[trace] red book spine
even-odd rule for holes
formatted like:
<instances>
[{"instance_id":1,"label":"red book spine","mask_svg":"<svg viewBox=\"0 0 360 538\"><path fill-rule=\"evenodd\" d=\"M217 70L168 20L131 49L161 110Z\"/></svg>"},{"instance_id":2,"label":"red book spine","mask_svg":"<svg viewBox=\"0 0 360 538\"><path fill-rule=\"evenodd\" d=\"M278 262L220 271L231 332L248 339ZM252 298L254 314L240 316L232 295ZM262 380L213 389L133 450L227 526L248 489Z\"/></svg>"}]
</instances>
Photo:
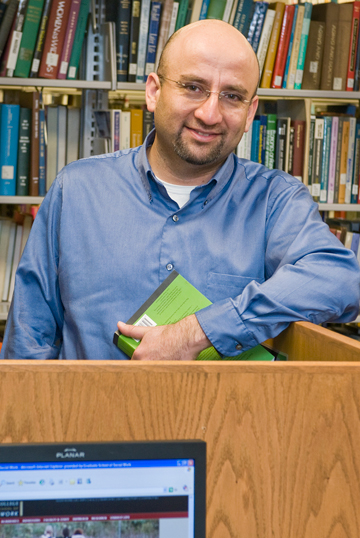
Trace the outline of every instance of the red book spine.
<instances>
[{"instance_id":1,"label":"red book spine","mask_svg":"<svg viewBox=\"0 0 360 538\"><path fill-rule=\"evenodd\" d=\"M64 43L65 35L71 4L70 0L54 0L52 4L46 33L44 47L39 72L39 77L51 79L56 79L58 70L60 56Z\"/></svg>"},{"instance_id":2,"label":"red book spine","mask_svg":"<svg viewBox=\"0 0 360 538\"><path fill-rule=\"evenodd\" d=\"M66 79L73 43L81 4L81 0L72 0L66 31L62 52L59 64L59 68L57 78L60 79Z\"/></svg>"},{"instance_id":3,"label":"red book spine","mask_svg":"<svg viewBox=\"0 0 360 538\"><path fill-rule=\"evenodd\" d=\"M290 39L293 20L295 9L295 5L291 4L285 6L284 16L283 18L279 41L273 72L271 87L274 88L282 88L282 84L285 67L286 63L287 55Z\"/></svg>"},{"instance_id":4,"label":"red book spine","mask_svg":"<svg viewBox=\"0 0 360 538\"><path fill-rule=\"evenodd\" d=\"M291 124L294 129L293 157L293 162L292 175L297 178L301 181L303 181L303 174L304 152L305 130L305 120L292 120Z\"/></svg>"},{"instance_id":5,"label":"red book spine","mask_svg":"<svg viewBox=\"0 0 360 538\"><path fill-rule=\"evenodd\" d=\"M355 0L353 4L353 10L351 31L350 44L348 63L348 68L346 86L346 91L353 91L354 85L354 81L356 61L356 56L357 46L359 35L360 4L360 1Z\"/></svg>"}]
</instances>

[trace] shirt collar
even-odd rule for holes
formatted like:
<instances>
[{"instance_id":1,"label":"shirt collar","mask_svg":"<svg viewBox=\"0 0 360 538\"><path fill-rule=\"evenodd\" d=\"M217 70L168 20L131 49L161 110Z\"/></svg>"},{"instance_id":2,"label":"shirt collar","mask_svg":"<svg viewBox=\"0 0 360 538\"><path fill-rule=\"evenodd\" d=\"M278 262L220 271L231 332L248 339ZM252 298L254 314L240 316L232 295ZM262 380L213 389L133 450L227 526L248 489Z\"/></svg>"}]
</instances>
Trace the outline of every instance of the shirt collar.
<instances>
[{"instance_id":1,"label":"shirt collar","mask_svg":"<svg viewBox=\"0 0 360 538\"><path fill-rule=\"evenodd\" d=\"M142 183L148 195L150 202L152 199L152 195L149 181L157 181L147 158L147 149L152 145L155 138L155 129L153 129L147 136L144 142L140 148L136 158L136 165L139 172ZM195 187L194 190L200 190L212 183L213 185L212 189L207 198L209 201L215 197L225 186L231 179L235 170L236 162L233 154L230 154L222 166L218 169L210 180L206 184Z\"/></svg>"}]
</instances>

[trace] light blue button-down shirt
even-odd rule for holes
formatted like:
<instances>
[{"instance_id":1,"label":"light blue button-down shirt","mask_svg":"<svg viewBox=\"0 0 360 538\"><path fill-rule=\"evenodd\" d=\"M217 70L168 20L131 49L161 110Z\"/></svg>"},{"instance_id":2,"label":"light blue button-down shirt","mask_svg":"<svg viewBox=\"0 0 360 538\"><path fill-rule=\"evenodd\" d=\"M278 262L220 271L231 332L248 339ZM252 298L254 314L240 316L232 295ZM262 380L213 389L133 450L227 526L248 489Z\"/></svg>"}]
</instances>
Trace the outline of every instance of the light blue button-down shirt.
<instances>
[{"instance_id":1,"label":"light blue button-down shirt","mask_svg":"<svg viewBox=\"0 0 360 538\"><path fill-rule=\"evenodd\" d=\"M54 182L39 211L18 269L13 300L8 319L1 358L34 359L124 359L128 358L112 343L118 320L126 321L154 291L174 268L214 303L196 315L207 336L220 353L230 356L238 354L239 344L246 350L283 330L293 320L307 320L318 324L327 320L350 321L356 317L359 303L359 268L353 252L344 248L323 222L307 188L291 176L230 155L224 164L206 185L193 188L189 202L180 209L153 175L148 162L144 145L138 148L77 161L64 168ZM155 133L150 133L146 143L151 144Z\"/></svg>"}]
</instances>

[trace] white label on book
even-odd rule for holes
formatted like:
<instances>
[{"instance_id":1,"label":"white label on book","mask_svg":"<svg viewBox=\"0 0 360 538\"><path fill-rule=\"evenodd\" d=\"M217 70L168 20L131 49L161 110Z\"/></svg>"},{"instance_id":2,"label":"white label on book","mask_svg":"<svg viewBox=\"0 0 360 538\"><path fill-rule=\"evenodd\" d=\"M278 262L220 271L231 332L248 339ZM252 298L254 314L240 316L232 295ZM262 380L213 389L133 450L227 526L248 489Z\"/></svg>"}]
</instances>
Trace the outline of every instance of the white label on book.
<instances>
[{"instance_id":1,"label":"white label on book","mask_svg":"<svg viewBox=\"0 0 360 538\"><path fill-rule=\"evenodd\" d=\"M6 66L7 69L12 69L14 70L16 66L18 54L19 49L21 40L22 32L13 31L11 46Z\"/></svg>"},{"instance_id":2,"label":"white label on book","mask_svg":"<svg viewBox=\"0 0 360 538\"><path fill-rule=\"evenodd\" d=\"M58 63L59 58L59 54L48 52L46 58L46 64L49 66L56 67Z\"/></svg>"},{"instance_id":3,"label":"white label on book","mask_svg":"<svg viewBox=\"0 0 360 538\"><path fill-rule=\"evenodd\" d=\"M320 184L318 183L314 184L312 184L312 196L320 196Z\"/></svg>"},{"instance_id":4,"label":"white label on book","mask_svg":"<svg viewBox=\"0 0 360 538\"><path fill-rule=\"evenodd\" d=\"M275 85L277 86L281 86L282 82L282 76L280 75L276 75L275 80Z\"/></svg>"},{"instance_id":5,"label":"white label on book","mask_svg":"<svg viewBox=\"0 0 360 538\"><path fill-rule=\"evenodd\" d=\"M352 89L353 89L354 85L354 79L352 78L348 78L347 81L347 86Z\"/></svg>"},{"instance_id":6,"label":"white label on book","mask_svg":"<svg viewBox=\"0 0 360 538\"><path fill-rule=\"evenodd\" d=\"M341 91L342 85L342 77L334 77L333 82L333 90L336 91Z\"/></svg>"},{"instance_id":7,"label":"white label on book","mask_svg":"<svg viewBox=\"0 0 360 538\"><path fill-rule=\"evenodd\" d=\"M74 66L70 66L69 68L69 72L68 74L69 78L75 78L76 74L76 67Z\"/></svg>"},{"instance_id":8,"label":"white label on book","mask_svg":"<svg viewBox=\"0 0 360 538\"><path fill-rule=\"evenodd\" d=\"M296 71L295 82L296 84L300 84L302 83L303 71L302 69L297 69Z\"/></svg>"},{"instance_id":9,"label":"white label on book","mask_svg":"<svg viewBox=\"0 0 360 538\"><path fill-rule=\"evenodd\" d=\"M145 70L145 75L148 76L149 74L155 70L155 64L153 63L146 63Z\"/></svg>"},{"instance_id":10,"label":"white label on book","mask_svg":"<svg viewBox=\"0 0 360 538\"><path fill-rule=\"evenodd\" d=\"M327 191L325 190L321 190L320 195L320 202L326 202L327 196Z\"/></svg>"},{"instance_id":11,"label":"white label on book","mask_svg":"<svg viewBox=\"0 0 360 538\"><path fill-rule=\"evenodd\" d=\"M327 200L329 204L335 203L334 202L334 191L329 191L328 196L328 200Z\"/></svg>"},{"instance_id":12,"label":"white label on book","mask_svg":"<svg viewBox=\"0 0 360 538\"><path fill-rule=\"evenodd\" d=\"M352 187L352 194L354 195L358 195L358 186L357 184L353 184Z\"/></svg>"},{"instance_id":13,"label":"white label on book","mask_svg":"<svg viewBox=\"0 0 360 538\"><path fill-rule=\"evenodd\" d=\"M134 325L138 326L149 327L153 327L157 326L156 322L149 317L148 315L144 314ZM134 340L138 342L140 340L138 340L134 338Z\"/></svg>"},{"instance_id":14,"label":"white label on book","mask_svg":"<svg viewBox=\"0 0 360 538\"><path fill-rule=\"evenodd\" d=\"M40 64L40 60L38 59L33 59L31 70L33 72L37 73L39 69Z\"/></svg>"},{"instance_id":15,"label":"white label on book","mask_svg":"<svg viewBox=\"0 0 360 538\"><path fill-rule=\"evenodd\" d=\"M132 75L136 75L137 71L137 64L131 63L129 65L129 74Z\"/></svg>"},{"instance_id":16,"label":"white label on book","mask_svg":"<svg viewBox=\"0 0 360 538\"><path fill-rule=\"evenodd\" d=\"M317 73L318 71L318 66L319 62L317 61L311 61L310 64L309 69L310 73Z\"/></svg>"},{"instance_id":17,"label":"white label on book","mask_svg":"<svg viewBox=\"0 0 360 538\"><path fill-rule=\"evenodd\" d=\"M293 73L291 73L289 77L289 82L288 80L289 84L291 90L294 84L295 78L295 74Z\"/></svg>"},{"instance_id":18,"label":"white label on book","mask_svg":"<svg viewBox=\"0 0 360 538\"><path fill-rule=\"evenodd\" d=\"M340 173L340 183L341 185L345 185L346 183L346 179L347 175L346 173L342 173L341 175Z\"/></svg>"},{"instance_id":19,"label":"white label on book","mask_svg":"<svg viewBox=\"0 0 360 538\"><path fill-rule=\"evenodd\" d=\"M68 66L68 62L62 61L60 65L59 73L65 75L66 75Z\"/></svg>"},{"instance_id":20,"label":"white label on book","mask_svg":"<svg viewBox=\"0 0 360 538\"><path fill-rule=\"evenodd\" d=\"M14 179L14 166L7 165L3 165L1 171L1 179L10 180Z\"/></svg>"}]
</instances>

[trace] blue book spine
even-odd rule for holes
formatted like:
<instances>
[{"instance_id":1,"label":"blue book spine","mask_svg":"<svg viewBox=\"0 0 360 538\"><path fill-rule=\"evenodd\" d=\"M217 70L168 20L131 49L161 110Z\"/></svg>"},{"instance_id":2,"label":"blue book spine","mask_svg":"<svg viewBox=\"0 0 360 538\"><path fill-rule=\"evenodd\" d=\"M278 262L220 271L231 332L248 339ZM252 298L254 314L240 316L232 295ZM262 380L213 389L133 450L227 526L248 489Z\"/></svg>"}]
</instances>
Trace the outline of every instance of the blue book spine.
<instances>
[{"instance_id":1,"label":"blue book spine","mask_svg":"<svg viewBox=\"0 0 360 538\"><path fill-rule=\"evenodd\" d=\"M148 42L148 35L150 15L150 0L143 0L141 3L140 28L139 31L138 54L137 59L137 67L136 82L140 83L144 82L147 44Z\"/></svg>"},{"instance_id":2,"label":"blue book spine","mask_svg":"<svg viewBox=\"0 0 360 538\"><path fill-rule=\"evenodd\" d=\"M328 192L328 182L330 155L331 129L332 130L332 116L324 116L324 125L323 146L322 151L323 151L321 172L320 195L320 202L327 202Z\"/></svg>"},{"instance_id":3,"label":"blue book spine","mask_svg":"<svg viewBox=\"0 0 360 538\"><path fill-rule=\"evenodd\" d=\"M251 161L256 162L260 161L259 160L259 145L260 123L260 119L256 117L253 121L252 128L252 132L251 153Z\"/></svg>"},{"instance_id":4,"label":"blue book spine","mask_svg":"<svg viewBox=\"0 0 360 538\"><path fill-rule=\"evenodd\" d=\"M20 105L0 104L0 137L1 141L0 148L0 169L1 173L0 182L0 195L5 195L12 196L16 195L16 183L17 161L19 130L20 109Z\"/></svg>"},{"instance_id":5,"label":"blue book spine","mask_svg":"<svg viewBox=\"0 0 360 538\"><path fill-rule=\"evenodd\" d=\"M209 5L210 4L210 0L203 0L200 12L199 19L199 20L203 20L206 19L207 14Z\"/></svg>"},{"instance_id":6,"label":"blue book spine","mask_svg":"<svg viewBox=\"0 0 360 538\"><path fill-rule=\"evenodd\" d=\"M260 5L260 11L258 20L254 35L252 46L253 49L256 54L257 50L259 43L264 23L265 17L268 7L269 4L264 2L265 3L261 2Z\"/></svg>"},{"instance_id":7,"label":"blue book spine","mask_svg":"<svg viewBox=\"0 0 360 538\"><path fill-rule=\"evenodd\" d=\"M146 82L148 75L155 70L155 66L157 47L159 31L161 10L162 4L156 1L151 3L151 11L149 27L149 31L146 60L144 81Z\"/></svg>"},{"instance_id":8,"label":"blue book spine","mask_svg":"<svg viewBox=\"0 0 360 538\"><path fill-rule=\"evenodd\" d=\"M251 46L252 46L256 29L260 13L262 2L256 2L255 5L251 21L249 26L249 30L247 35L247 39Z\"/></svg>"},{"instance_id":9,"label":"blue book spine","mask_svg":"<svg viewBox=\"0 0 360 538\"><path fill-rule=\"evenodd\" d=\"M117 72L117 82L126 82L128 74L129 50L130 29L131 13L131 3L127 0L120 0L117 11L116 32Z\"/></svg>"},{"instance_id":10,"label":"blue book spine","mask_svg":"<svg viewBox=\"0 0 360 538\"><path fill-rule=\"evenodd\" d=\"M286 63L284 73L282 88L286 89L287 85L288 74L289 68L292 49L296 23L298 9L298 5L296 3L295 8L293 22L292 26L291 33L288 50Z\"/></svg>"},{"instance_id":11,"label":"blue book spine","mask_svg":"<svg viewBox=\"0 0 360 538\"><path fill-rule=\"evenodd\" d=\"M359 248L360 238L360 234L355 232L354 231L352 238L351 247L350 247L351 249L354 253L357 256Z\"/></svg>"},{"instance_id":12,"label":"blue book spine","mask_svg":"<svg viewBox=\"0 0 360 538\"><path fill-rule=\"evenodd\" d=\"M351 198L351 203L358 203L359 182L360 168L360 122L357 122L356 126L355 135L354 163L354 171L352 187Z\"/></svg>"},{"instance_id":13,"label":"blue book spine","mask_svg":"<svg viewBox=\"0 0 360 538\"><path fill-rule=\"evenodd\" d=\"M304 68L307 45L310 25L312 9L312 3L309 2L305 2L305 6L303 23L302 28L299 51L295 80L294 89L301 89Z\"/></svg>"},{"instance_id":14,"label":"blue book spine","mask_svg":"<svg viewBox=\"0 0 360 538\"><path fill-rule=\"evenodd\" d=\"M247 35L249 28L250 23L255 7L256 2L253 0L238 0L236 11L234 19L233 26L240 31L243 35Z\"/></svg>"},{"instance_id":15,"label":"blue book spine","mask_svg":"<svg viewBox=\"0 0 360 538\"><path fill-rule=\"evenodd\" d=\"M45 196L46 192L46 157L45 134L45 109L41 108L39 110L39 187L38 185L39 192L39 196Z\"/></svg>"}]
</instances>

